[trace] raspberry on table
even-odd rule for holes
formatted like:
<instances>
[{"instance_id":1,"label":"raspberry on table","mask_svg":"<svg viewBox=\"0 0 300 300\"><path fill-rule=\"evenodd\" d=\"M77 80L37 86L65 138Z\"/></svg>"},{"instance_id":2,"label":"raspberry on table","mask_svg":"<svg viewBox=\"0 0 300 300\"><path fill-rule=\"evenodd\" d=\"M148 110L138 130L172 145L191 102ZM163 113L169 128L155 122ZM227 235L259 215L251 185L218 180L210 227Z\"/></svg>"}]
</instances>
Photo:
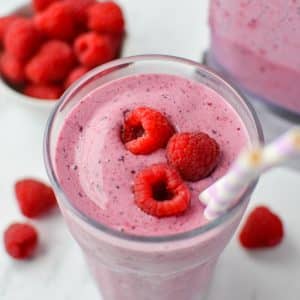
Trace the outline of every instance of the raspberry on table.
<instances>
[{"instance_id":1,"label":"raspberry on table","mask_svg":"<svg viewBox=\"0 0 300 300\"><path fill-rule=\"evenodd\" d=\"M45 10L35 16L35 24L38 30L48 37L48 38L68 41L72 40L75 36L77 32L76 25L76 21L74 12L72 8L68 3L62 2L58 2L51 5Z\"/></svg>"},{"instance_id":2,"label":"raspberry on table","mask_svg":"<svg viewBox=\"0 0 300 300\"><path fill-rule=\"evenodd\" d=\"M43 45L40 49L38 53L30 60L26 66L25 71L27 78L32 82L38 84L42 84L53 83L58 82L65 79L76 63L75 57L71 47L66 43L62 41L54 40L50 40Z\"/></svg>"},{"instance_id":3,"label":"raspberry on table","mask_svg":"<svg viewBox=\"0 0 300 300\"><path fill-rule=\"evenodd\" d=\"M217 142L206 134L202 132L195 132L193 133L176 133L169 141L167 148L167 158L169 163L179 171L183 179L190 181L197 181L210 175L217 165L220 157L220 148Z\"/></svg>"},{"instance_id":4,"label":"raspberry on table","mask_svg":"<svg viewBox=\"0 0 300 300\"><path fill-rule=\"evenodd\" d=\"M37 246L38 242L38 234L36 230L32 225L20 223L14 223L7 228L4 234L4 242L5 248L8 254L12 257L16 259L26 259L32 256Z\"/></svg>"},{"instance_id":5,"label":"raspberry on table","mask_svg":"<svg viewBox=\"0 0 300 300\"><path fill-rule=\"evenodd\" d=\"M20 60L25 60L30 58L37 51L40 46L42 42L42 38L40 34L35 27L33 21L26 19L18 19L13 22L8 28L5 34L4 41L4 45L7 52L8 52L16 58Z\"/></svg>"},{"instance_id":6,"label":"raspberry on table","mask_svg":"<svg viewBox=\"0 0 300 300\"><path fill-rule=\"evenodd\" d=\"M284 230L282 222L278 215L274 214L270 209L265 206L258 206L250 213L240 233L239 238L241 245L245 248L252 249L259 248L272 247L276 246L281 243L284 235Z\"/></svg>"},{"instance_id":7,"label":"raspberry on table","mask_svg":"<svg viewBox=\"0 0 300 300\"><path fill-rule=\"evenodd\" d=\"M90 6L87 11L88 19L88 25L89 29L93 30L100 33L120 33L124 32L124 28L125 24L123 13L120 7L115 3L111 1L106 1L104 2L100 2Z\"/></svg>"},{"instance_id":8,"label":"raspberry on table","mask_svg":"<svg viewBox=\"0 0 300 300\"><path fill-rule=\"evenodd\" d=\"M48 7L52 4L52 3L57 2L62 0L32 0L32 4L35 10L35 11L39 12L44 10ZM74 0L76 1L78 0Z\"/></svg>"},{"instance_id":9,"label":"raspberry on table","mask_svg":"<svg viewBox=\"0 0 300 300\"><path fill-rule=\"evenodd\" d=\"M39 216L47 212L51 209L57 205L56 197L51 187L37 180L33 179L24 179L19 181L15 185L15 192L18 203L22 213L29 218L34 218Z\"/></svg>"},{"instance_id":10,"label":"raspberry on table","mask_svg":"<svg viewBox=\"0 0 300 300\"><path fill-rule=\"evenodd\" d=\"M21 61L17 59L9 53L5 52L1 55L0 62L0 70L2 75L10 84L15 85L21 85L26 81L25 70L25 64Z\"/></svg>"},{"instance_id":11,"label":"raspberry on table","mask_svg":"<svg viewBox=\"0 0 300 300\"><path fill-rule=\"evenodd\" d=\"M28 84L28 85L24 87L23 92L25 95L36 98L42 99L55 100L59 99L62 94L63 94L63 90L62 86L58 85L50 84Z\"/></svg>"},{"instance_id":12,"label":"raspberry on table","mask_svg":"<svg viewBox=\"0 0 300 300\"><path fill-rule=\"evenodd\" d=\"M16 15L12 15L8 16L0 17L0 46L2 46L4 41L4 37L7 30L12 23L17 20L22 18Z\"/></svg>"},{"instance_id":13,"label":"raspberry on table","mask_svg":"<svg viewBox=\"0 0 300 300\"><path fill-rule=\"evenodd\" d=\"M102 64L111 60L114 58L114 50L112 47L110 40L107 36L98 34L93 32L85 33L77 37L74 45L75 53L79 61L85 66L89 68L92 68Z\"/></svg>"},{"instance_id":14,"label":"raspberry on table","mask_svg":"<svg viewBox=\"0 0 300 300\"><path fill-rule=\"evenodd\" d=\"M68 88L70 86L81 77L89 71L89 69L83 66L79 66L72 70L66 79L64 84L65 88Z\"/></svg>"},{"instance_id":15,"label":"raspberry on table","mask_svg":"<svg viewBox=\"0 0 300 300\"><path fill-rule=\"evenodd\" d=\"M174 168L166 164L155 164L140 171L136 176L134 180L134 188L133 186L135 202L138 207L146 213L159 218L164 217L176 216L185 212L189 206L191 196L188 188Z\"/></svg>"},{"instance_id":16,"label":"raspberry on table","mask_svg":"<svg viewBox=\"0 0 300 300\"><path fill-rule=\"evenodd\" d=\"M68 5L72 6L75 16L76 19L79 24L84 25L87 23L87 11L88 7L96 2L96 0L64 0L64 2L70 4Z\"/></svg>"},{"instance_id":17,"label":"raspberry on table","mask_svg":"<svg viewBox=\"0 0 300 300\"><path fill-rule=\"evenodd\" d=\"M121 139L127 149L134 154L149 154L161 148L164 148L175 131L173 127L167 118L163 114L158 111L148 107L138 107L127 113L125 116L123 125L121 129Z\"/></svg>"}]
</instances>

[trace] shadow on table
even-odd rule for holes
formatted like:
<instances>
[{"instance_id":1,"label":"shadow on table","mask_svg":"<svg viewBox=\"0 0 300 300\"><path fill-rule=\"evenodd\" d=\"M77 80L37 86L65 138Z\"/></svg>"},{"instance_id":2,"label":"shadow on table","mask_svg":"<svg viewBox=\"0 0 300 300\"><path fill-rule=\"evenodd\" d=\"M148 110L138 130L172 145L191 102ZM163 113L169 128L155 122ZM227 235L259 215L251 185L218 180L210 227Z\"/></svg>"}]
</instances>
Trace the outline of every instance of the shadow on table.
<instances>
[{"instance_id":1,"label":"shadow on table","mask_svg":"<svg viewBox=\"0 0 300 300\"><path fill-rule=\"evenodd\" d=\"M292 270L298 267L299 254L295 246L290 239L286 238L279 247L262 250L247 251L232 245L227 249L225 254L219 261L215 275L207 296L204 300L219 300L223 299L238 300L247 300L270 299L267 297L274 293L273 299L281 299L280 294L276 294L280 289L281 284L285 285L290 277L286 274L293 274Z\"/></svg>"},{"instance_id":2,"label":"shadow on table","mask_svg":"<svg viewBox=\"0 0 300 300\"><path fill-rule=\"evenodd\" d=\"M248 253L248 257L252 260L263 265L267 265L271 264L275 266L280 266L289 267L294 265L295 261L299 260L300 256L298 251L296 247L295 247L290 239L286 238L281 245L277 247L264 250L259 250L249 251Z\"/></svg>"}]
</instances>

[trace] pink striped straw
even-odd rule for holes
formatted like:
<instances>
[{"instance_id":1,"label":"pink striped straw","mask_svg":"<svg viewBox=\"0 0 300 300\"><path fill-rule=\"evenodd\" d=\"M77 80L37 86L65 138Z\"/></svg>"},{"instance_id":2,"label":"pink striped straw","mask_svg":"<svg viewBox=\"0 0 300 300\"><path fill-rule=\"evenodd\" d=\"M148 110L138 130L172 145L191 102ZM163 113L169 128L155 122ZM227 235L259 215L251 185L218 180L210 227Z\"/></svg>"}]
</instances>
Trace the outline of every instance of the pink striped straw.
<instances>
[{"instance_id":1,"label":"pink striped straw","mask_svg":"<svg viewBox=\"0 0 300 300\"><path fill-rule=\"evenodd\" d=\"M263 147L259 146L242 152L226 175L218 180L199 195L199 198L202 203L206 205L204 212L205 217L209 220L215 219L225 213L227 209L233 205L242 194L247 186L264 172L294 157L299 157L300 153L300 126L293 128L270 144Z\"/></svg>"}]
</instances>

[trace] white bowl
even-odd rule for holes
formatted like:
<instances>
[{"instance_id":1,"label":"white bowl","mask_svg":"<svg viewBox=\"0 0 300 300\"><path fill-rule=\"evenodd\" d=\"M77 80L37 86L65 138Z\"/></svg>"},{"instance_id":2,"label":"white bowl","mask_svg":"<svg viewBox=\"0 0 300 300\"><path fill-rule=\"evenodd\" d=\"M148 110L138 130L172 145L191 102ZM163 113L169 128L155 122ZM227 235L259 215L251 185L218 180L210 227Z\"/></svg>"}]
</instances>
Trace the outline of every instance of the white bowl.
<instances>
[{"instance_id":1,"label":"white bowl","mask_svg":"<svg viewBox=\"0 0 300 300\"><path fill-rule=\"evenodd\" d=\"M12 88L1 78L0 79L0 92L1 98L5 100L9 103L14 103L20 105L24 105L29 106L33 108L45 110L49 110L49 111L53 109L58 101L58 99L53 100L36 98L30 97L23 94L17 91Z\"/></svg>"},{"instance_id":2,"label":"white bowl","mask_svg":"<svg viewBox=\"0 0 300 300\"><path fill-rule=\"evenodd\" d=\"M47 99L43 99L30 97L23 94L19 92L8 85L3 79L0 74L0 96L8 102L23 105L25 105L34 109L48 110L50 112L55 106L59 99L52 99L54 100ZM32 16L33 12L31 5L27 4L19 7L7 13L8 15L13 14L25 16Z\"/></svg>"}]
</instances>

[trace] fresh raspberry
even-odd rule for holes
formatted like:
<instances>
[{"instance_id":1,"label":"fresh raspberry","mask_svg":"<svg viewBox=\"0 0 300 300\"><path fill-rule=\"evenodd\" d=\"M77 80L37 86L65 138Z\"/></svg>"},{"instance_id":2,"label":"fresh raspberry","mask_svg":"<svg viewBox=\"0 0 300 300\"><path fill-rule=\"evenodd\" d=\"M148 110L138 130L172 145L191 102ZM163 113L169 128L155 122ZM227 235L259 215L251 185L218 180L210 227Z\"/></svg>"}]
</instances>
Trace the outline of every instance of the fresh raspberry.
<instances>
[{"instance_id":1,"label":"fresh raspberry","mask_svg":"<svg viewBox=\"0 0 300 300\"><path fill-rule=\"evenodd\" d=\"M52 189L52 188L41 182L33 179L25 179L18 181L15 185L15 193L21 210L23 214L27 217L32 218L37 217L44 213L48 212L51 208L55 207L57 203L56 198Z\"/></svg>"},{"instance_id":2,"label":"fresh raspberry","mask_svg":"<svg viewBox=\"0 0 300 300\"><path fill-rule=\"evenodd\" d=\"M114 56L114 58L118 58L120 56L122 49L122 47L124 39L124 34L122 33L120 34L111 34L107 35L110 40L111 45L113 50Z\"/></svg>"},{"instance_id":3,"label":"fresh raspberry","mask_svg":"<svg viewBox=\"0 0 300 300\"><path fill-rule=\"evenodd\" d=\"M4 39L4 43L6 51L13 55L20 60L25 60L29 58L37 51L41 44L42 40L40 33L36 29L33 22L28 19L20 19L13 22L9 27L6 32Z\"/></svg>"},{"instance_id":4,"label":"fresh raspberry","mask_svg":"<svg viewBox=\"0 0 300 300\"><path fill-rule=\"evenodd\" d=\"M87 11L88 7L96 2L96 0L64 0L65 3L67 3L72 6L73 10L75 14L76 20L82 25L87 23Z\"/></svg>"},{"instance_id":5,"label":"fresh raspberry","mask_svg":"<svg viewBox=\"0 0 300 300\"><path fill-rule=\"evenodd\" d=\"M259 206L254 209L250 214L247 219L243 227L239 237L241 245L246 248L251 249L269 247L273 247L279 244L283 240L284 231L282 222L278 216L272 212L265 206Z\"/></svg>"},{"instance_id":6,"label":"fresh raspberry","mask_svg":"<svg viewBox=\"0 0 300 300\"><path fill-rule=\"evenodd\" d=\"M193 133L179 133L174 135L170 140L167 146L167 156L169 163L177 169L181 175L183 179L190 181L197 181L208 176L216 167L220 157L220 148L216 141L203 132L197 132Z\"/></svg>"},{"instance_id":7,"label":"fresh raspberry","mask_svg":"<svg viewBox=\"0 0 300 300\"><path fill-rule=\"evenodd\" d=\"M158 111L148 107L138 107L125 115L124 123L121 129L121 138L127 149L134 154L148 154L165 147L168 142L170 138L174 133L174 129L166 117Z\"/></svg>"},{"instance_id":8,"label":"fresh raspberry","mask_svg":"<svg viewBox=\"0 0 300 300\"><path fill-rule=\"evenodd\" d=\"M56 39L68 41L75 37L76 33L77 33L75 15L72 8L69 4L62 2L58 2L53 4L48 8L44 11L39 14L35 16L35 24L38 29L39 30L48 37L52 39Z\"/></svg>"},{"instance_id":9,"label":"fresh raspberry","mask_svg":"<svg viewBox=\"0 0 300 300\"><path fill-rule=\"evenodd\" d=\"M63 92L63 88L61 86L52 84L47 84L49 85L43 84L29 84L24 88L23 93L28 96L41 99L55 100L59 99Z\"/></svg>"},{"instance_id":10,"label":"fresh raspberry","mask_svg":"<svg viewBox=\"0 0 300 300\"><path fill-rule=\"evenodd\" d=\"M77 67L73 70L71 72L68 76L64 84L65 88L68 88L70 86L81 77L86 73L90 70L89 69L83 66L78 66L80 67Z\"/></svg>"},{"instance_id":11,"label":"fresh raspberry","mask_svg":"<svg viewBox=\"0 0 300 300\"><path fill-rule=\"evenodd\" d=\"M1 57L0 60L0 67L1 73L3 76L10 84L15 85L20 85L24 83L26 79L24 70L25 66L23 62L21 61L20 61L10 54L6 52L4 52Z\"/></svg>"},{"instance_id":12,"label":"fresh raspberry","mask_svg":"<svg viewBox=\"0 0 300 300\"><path fill-rule=\"evenodd\" d=\"M53 40L47 42L43 45L39 51L28 63L25 69L26 75L31 82L38 84L51 83L60 81L65 79L74 66L76 62L73 52L71 48L67 43L61 41Z\"/></svg>"},{"instance_id":13,"label":"fresh raspberry","mask_svg":"<svg viewBox=\"0 0 300 300\"><path fill-rule=\"evenodd\" d=\"M4 243L7 253L12 257L16 259L24 259L28 258L32 255L36 248L38 243L38 233L32 225L19 223L14 223L7 228L4 234Z\"/></svg>"},{"instance_id":14,"label":"fresh raspberry","mask_svg":"<svg viewBox=\"0 0 300 300\"><path fill-rule=\"evenodd\" d=\"M87 11L88 17L88 26L90 29L100 33L120 33L124 32L124 17L121 8L115 3L111 1L104 2L100 2L90 6Z\"/></svg>"},{"instance_id":15,"label":"fresh raspberry","mask_svg":"<svg viewBox=\"0 0 300 300\"><path fill-rule=\"evenodd\" d=\"M35 10L35 11L39 12L44 10L49 7L52 3L60 1L61 0L32 0L32 4Z\"/></svg>"},{"instance_id":16,"label":"fresh raspberry","mask_svg":"<svg viewBox=\"0 0 300 300\"><path fill-rule=\"evenodd\" d=\"M75 44L74 46L76 55L81 63L88 68L92 68L102 64L111 60L114 58L114 50L111 45L110 40L107 36L98 34L93 32L89 32L81 35L75 40Z\"/></svg>"},{"instance_id":17,"label":"fresh raspberry","mask_svg":"<svg viewBox=\"0 0 300 300\"><path fill-rule=\"evenodd\" d=\"M15 15L9 15L11 16L0 17L0 46L2 45L4 41L4 37L7 30L13 22L21 18Z\"/></svg>"},{"instance_id":18,"label":"fresh raspberry","mask_svg":"<svg viewBox=\"0 0 300 300\"><path fill-rule=\"evenodd\" d=\"M178 215L183 213L188 207L190 203L190 191L177 172L174 168L165 164L155 164L145 169L138 173L134 181L134 190L135 202L138 207L148 214L158 217L165 217Z\"/></svg>"}]
</instances>

